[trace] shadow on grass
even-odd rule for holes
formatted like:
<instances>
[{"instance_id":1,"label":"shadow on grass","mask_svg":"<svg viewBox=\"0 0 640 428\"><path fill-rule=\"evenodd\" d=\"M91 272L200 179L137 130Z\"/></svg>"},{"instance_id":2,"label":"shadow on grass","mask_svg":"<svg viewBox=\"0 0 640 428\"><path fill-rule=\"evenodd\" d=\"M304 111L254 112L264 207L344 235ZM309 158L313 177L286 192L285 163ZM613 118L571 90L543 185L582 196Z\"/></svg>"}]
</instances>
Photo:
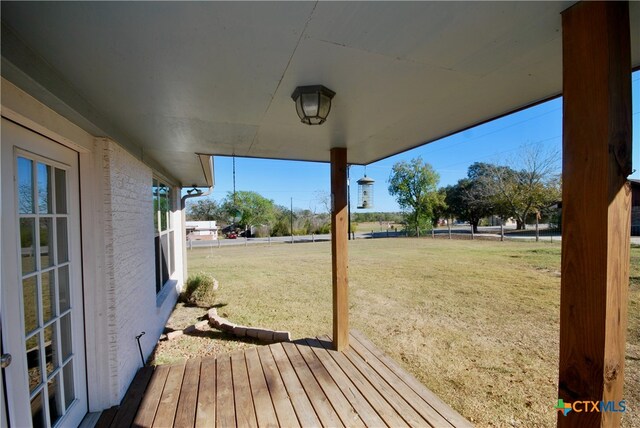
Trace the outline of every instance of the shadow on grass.
<instances>
[{"instance_id":1,"label":"shadow on grass","mask_svg":"<svg viewBox=\"0 0 640 428\"><path fill-rule=\"evenodd\" d=\"M220 308L224 307L228 305L228 303L219 303L212 305L206 305L198 303L188 302L186 302L182 304L186 307L193 308L199 308L207 310L213 308Z\"/></svg>"}]
</instances>

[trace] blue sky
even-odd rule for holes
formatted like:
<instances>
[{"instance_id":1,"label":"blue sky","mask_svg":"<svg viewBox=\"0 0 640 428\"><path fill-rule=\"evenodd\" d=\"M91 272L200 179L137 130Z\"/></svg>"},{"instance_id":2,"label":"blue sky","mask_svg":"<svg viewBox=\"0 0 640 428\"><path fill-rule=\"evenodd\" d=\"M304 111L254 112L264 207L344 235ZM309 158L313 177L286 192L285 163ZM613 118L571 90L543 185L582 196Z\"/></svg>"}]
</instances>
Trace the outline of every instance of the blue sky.
<instances>
[{"instance_id":1,"label":"blue sky","mask_svg":"<svg viewBox=\"0 0 640 428\"><path fill-rule=\"evenodd\" d=\"M387 190L389 174L394 163L420 156L440 174L440 186L454 184L466 175L467 169L475 161L492 162L505 162L512 158L525 146L540 146L545 150L561 152L562 116L562 99L556 99L473 128L366 166L366 175L375 180L374 191L375 206L371 211L399 211L399 207ZM330 186L330 169L328 164L318 163L236 158L236 190L250 190L255 191L281 205L289 206L292 197L294 208L309 209L316 211L324 210L317 195L322 192L328 193ZM631 178L640 179L640 72L635 72L632 77L633 117L633 167L635 171ZM232 158L215 157L215 186L212 198L219 201L233 189ZM352 166L350 171L352 184L351 201L354 213L357 203L357 191L355 181L364 175L365 168L361 166Z\"/></svg>"}]
</instances>

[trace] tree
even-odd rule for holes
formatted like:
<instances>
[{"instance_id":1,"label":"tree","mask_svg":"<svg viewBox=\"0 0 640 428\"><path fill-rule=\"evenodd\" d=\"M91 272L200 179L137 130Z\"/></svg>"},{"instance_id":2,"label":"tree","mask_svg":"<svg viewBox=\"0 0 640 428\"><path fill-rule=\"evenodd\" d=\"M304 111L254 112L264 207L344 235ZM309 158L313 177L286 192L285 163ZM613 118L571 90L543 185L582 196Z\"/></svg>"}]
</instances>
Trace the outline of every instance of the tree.
<instances>
[{"instance_id":1,"label":"tree","mask_svg":"<svg viewBox=\"0 0 640 428\"><path fill-rule=\"evenodd\" d=\"M481 219L496 213L495 198L495 192L492 181L492 176L495 165L477 162L468 167L467 178L460 179L457 184L453 186L448 186L445 191L446 195L445 201L448 207L448 213L462 220L469 221L473 228L474 232L478 232L478 225Z\"/></svg>"},{"instance_id":2,"label":"tree","mask_svg":"<svg viewBox=\"0 0 640 428\"><path fill-rule=\"evenodd\" d=\"M520 161L522 167L519 171L507 166L493 165L491 171L491 177L494 194L493 198L496 208L502 216L515 218L517 223L517 229L524 229L528 215L539 212L560 199L560 179L557 162L560 156L555 152L545 152L539 147L521 150Z\"/></svg>"},{"instance_id":3,"label":"tree","mask_svg":"<svg viewBox=\"0 0 640 428\"><path fill-rule=\"evenodd\" d=\"M432 225L434 228L438 226L438 223L441 218L448 216L449 212L449 208L446 202L446 188L440 188L437 192L433 209Z\"/></svg>"},{"instance_id":4,"label":"tree","mask_svg":"<svg viewBox=\"0 0 640 428\"><path fill-rule=\"evenodd\" d=\"M254 226L273 223L275 219L275 205L273 201L264 197L256 192L250 191L239 191L234 194L229 191L222 204L222 207L227 217L231 219L237 212L240 218L235 223L245 229Z\"/></svg>"},{"instance_id":5,"label":"tree","mask_svg":"<svg viewBox=\"0 0 640 428\"><path fill-rule=\"evenodd\" d=\"M214 200L210 199L201 199L187 207L187 219L194 221L203 221L222 220L224 216L221 206Z\"/></svg>"},{"instance_id":6,"label":"tree","mask_svg":"<svg viewBox=\"0 0 640 428\"><path fill-rule=\"evenodd\" d=\"M319 190L314 193L314 200L318 202L321 208L323 213L330 214L331 212L331 194L328 192L323 190Z\"/></svg>"},{"instance_id":7,"label":"tree","mask_svg":"<svg viewBox=\"0 0 640 428\"><path fill-rule=\"evenodd\" d=\"M424 163L421 157L417 157L408 162L404 161L398 162L394 164L389 180L389 185L388 189L391 195L395 196L399 205L406 213L408 226L415 229L418 236L421 227L433 218L433 209L440 204L437 189L437 184L439 180L439 176L430 164Z\"/></svg>"}]
</instances>

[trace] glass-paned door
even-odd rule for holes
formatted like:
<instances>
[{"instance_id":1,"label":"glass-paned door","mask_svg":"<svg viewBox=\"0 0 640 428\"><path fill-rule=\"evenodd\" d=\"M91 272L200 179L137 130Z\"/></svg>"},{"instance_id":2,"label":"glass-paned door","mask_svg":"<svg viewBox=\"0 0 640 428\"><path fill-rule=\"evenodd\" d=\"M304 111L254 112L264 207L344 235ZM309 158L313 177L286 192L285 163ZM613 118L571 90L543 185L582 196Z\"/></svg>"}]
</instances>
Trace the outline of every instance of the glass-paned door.
<instances>
[{"instance_id":1,"label":"glass-paned door","mask_svg":"<svg viewBox=\"0 0 640 428\"><path fill-rule=\"evenodd\" d=\"M2 119L2 190L3 238L2 247L3 261L14 261L3 266L2 281L3 351L12 354L12 363L4 372L7 387L9 422L16 426L52 427L79 423L87 409L82 302L77 153L28 130Z\"/></svg>"}]
</instances>

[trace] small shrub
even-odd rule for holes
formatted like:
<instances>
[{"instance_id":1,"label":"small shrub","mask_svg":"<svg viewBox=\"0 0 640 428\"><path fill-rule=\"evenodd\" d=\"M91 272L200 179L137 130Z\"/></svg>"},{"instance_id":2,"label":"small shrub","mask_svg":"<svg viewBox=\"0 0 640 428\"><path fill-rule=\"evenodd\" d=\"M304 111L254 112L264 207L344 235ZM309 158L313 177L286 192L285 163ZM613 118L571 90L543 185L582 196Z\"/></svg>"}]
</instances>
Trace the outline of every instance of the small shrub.
<instances>
[{"instance_id":1,"label":"small shrub","mask_svg":"<svg viewBox=\"0 0 640 428\"><path fill-rule=\"evenodd\" d=\"M216 281L210 274L203 272L198 272L189 276L179 297L179 301L188 304L194 304L209 307L213 306L215 302L215 287Z\"/></svg>"},{"instance_id":2,"label":"small shrub","mask_svg":"<svg viewBox=\"0 0 640 428\"><path fill-rule=\"evenodd\" d=\"M329 234L331 231L331 223L329 222L321 225L316 229L314 233L317 234Z\"/></svg>"}]
</instances>

